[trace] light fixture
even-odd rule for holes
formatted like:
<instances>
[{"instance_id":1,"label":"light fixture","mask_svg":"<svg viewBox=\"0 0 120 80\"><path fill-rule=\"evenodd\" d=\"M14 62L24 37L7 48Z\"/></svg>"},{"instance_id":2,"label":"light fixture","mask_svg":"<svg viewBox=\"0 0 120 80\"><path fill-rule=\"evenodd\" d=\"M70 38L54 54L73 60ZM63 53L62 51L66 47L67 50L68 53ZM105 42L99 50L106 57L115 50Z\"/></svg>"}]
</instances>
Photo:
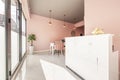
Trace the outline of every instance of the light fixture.
<instances>
[{"instance_id":1,"label":"light fixture","mask_svg":"<svg viewBox=\"0 0 120 80\"><path fill-rule=\"evenodd\" d=\"M66 15L64 13L64 29L66 27L65 20Z\"/></svg>"},{"instance_id":2,"label":"light fixture","mask_svg":"<svg viewBox=\"0 0 120 80\"><path fill-rule=\"evenodd\" d=\"M52 10L49 10L50 16L49 26L50 25L52 25L51 18L51 14Z\"/></svg>"}]
</instances>

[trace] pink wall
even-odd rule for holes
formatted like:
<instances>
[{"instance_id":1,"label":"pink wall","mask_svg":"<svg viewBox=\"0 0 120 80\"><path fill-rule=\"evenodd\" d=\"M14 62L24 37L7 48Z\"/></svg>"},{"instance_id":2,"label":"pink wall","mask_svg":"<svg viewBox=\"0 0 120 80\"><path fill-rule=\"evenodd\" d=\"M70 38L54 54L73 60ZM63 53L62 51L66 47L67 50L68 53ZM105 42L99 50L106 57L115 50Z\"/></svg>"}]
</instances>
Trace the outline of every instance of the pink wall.
<instances>
[{"instance_id":1,"label":"pink wall","mask_svg":"<svg viewBox=\"0 0 120 80\"><path fill-rule=\"evenodd\" d=\"M79 21L81 22L77 22L76 24L74 24L75 27L79 27L84 26L84 21Z\"/></svg>"},{"instance_id":2,"label":"pink wall","mask_svg":"<svg viewBox=\"0 0 120 80\"><path fill-rule=\"evenodd\" d=\"M44 17L33 14L32 13L31 18L32 19L28 20L28 25L27 30L28 34L32 33L36 34L37 39L38 40L34 42L35 50L36 51L44 50L48 50L49 48L49 43L54 41L57 40L62 39L67 36L71 36L71 30L73 29L74 25L75 24L67 23L66 22L67 27L65 29L63 26L63 21L55 20L52 19L52 23L54 24L50 25L48 24L49 20L49 18ZM78 31L77 32L78 34Z\"/></svg>"},{"instance_id":3,"label":"pink wall","mask_svg":"<svg viewBox=\"0 0 120 80\"><path fill-rule=\"evenodd\" d=\"M96 27L102 28L105 33L108 33L115 34L114 40L115 50L119 50L120 52L120 37L117 36L120 35L120 0L85 0L85 18L84 16L85 20L85 33L86 35L90 35L93 29Z\"/></svg>"},{"instance_id":4,"label":"pink wall","mask_svg":"<svg viewBox=\"0 0 120 80\"><path fill-rule=\"evenodd\" d=\"M76 36L80 36L81 32L84 36L84 26L80 27L77 27L75 31L76 32Z\"/></svg>"}]
</instances>

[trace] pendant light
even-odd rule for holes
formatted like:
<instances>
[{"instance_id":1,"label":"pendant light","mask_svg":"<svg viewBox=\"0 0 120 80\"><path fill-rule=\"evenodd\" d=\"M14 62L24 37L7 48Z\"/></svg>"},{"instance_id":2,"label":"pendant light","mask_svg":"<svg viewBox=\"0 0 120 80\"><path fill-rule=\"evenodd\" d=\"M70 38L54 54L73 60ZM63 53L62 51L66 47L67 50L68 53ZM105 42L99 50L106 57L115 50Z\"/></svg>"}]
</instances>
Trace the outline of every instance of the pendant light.
<instances>
[{"instance_id":1,"label":"pendant light","mask_svg":"<svg viewBox=\"0 0 120 80\"><path fill-rule=\"evenodd\" d=\"M65 29L65 26L66 28L65 19L66 15L64 13L64 25L63 23Z\"/></svg>"},{"instance_id":2,"label":"pendant light","mask_svg":"<svg viewBox=\"0 0 120 80\"><path fill-rule=\"evenodd\" d=\"M49 26L50 25L52 25L51 18L51 14L52 10L49 10L50 16Z\"/></svg>"}]
</instances>

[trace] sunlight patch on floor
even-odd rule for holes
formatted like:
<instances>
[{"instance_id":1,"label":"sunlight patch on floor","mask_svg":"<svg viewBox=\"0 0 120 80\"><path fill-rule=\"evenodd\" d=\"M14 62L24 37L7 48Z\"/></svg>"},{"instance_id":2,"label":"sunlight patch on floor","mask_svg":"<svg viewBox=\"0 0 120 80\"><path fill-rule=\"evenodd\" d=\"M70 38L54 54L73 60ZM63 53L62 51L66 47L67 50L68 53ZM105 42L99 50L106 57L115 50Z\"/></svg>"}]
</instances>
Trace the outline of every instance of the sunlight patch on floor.
<instances>
[{"instance_id":1,"label":"sunlight patch on floor","mask_svg":"<svg viewBox=\"0 0 120 80\"><path fill-rule=\"evenodd\" d=\"M75 78L66 70L64 68L54 64L46 61L45 60L41 60L40 58L40 62L42 66L43 70L46 80L78 80Z\"/></svg>"}]
</instances>

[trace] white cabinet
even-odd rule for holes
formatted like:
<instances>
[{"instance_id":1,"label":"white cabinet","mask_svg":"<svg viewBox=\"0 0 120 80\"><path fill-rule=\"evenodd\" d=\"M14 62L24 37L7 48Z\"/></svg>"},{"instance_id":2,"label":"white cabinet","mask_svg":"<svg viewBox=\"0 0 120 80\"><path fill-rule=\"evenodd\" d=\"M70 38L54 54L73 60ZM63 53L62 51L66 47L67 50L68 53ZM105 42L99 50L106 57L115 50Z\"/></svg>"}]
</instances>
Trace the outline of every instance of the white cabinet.
<instances>
[{"instance_id":1,"label":"white cabinet","mask_svg":"<svg viewBox=\"0 0 120 80\"><path fill-rule=\"evenodd\" d=\"M110 34L104 34L102 35L85 36L79 37L69 37L65 39L66 41L66 49L65 62L66 66L68 66L70 68L86 80L118 80L118 56L117 52L115 55L112 51L112 35ZM113 66L115 67L112 67Z\"/></svg>"}]
</instances>

